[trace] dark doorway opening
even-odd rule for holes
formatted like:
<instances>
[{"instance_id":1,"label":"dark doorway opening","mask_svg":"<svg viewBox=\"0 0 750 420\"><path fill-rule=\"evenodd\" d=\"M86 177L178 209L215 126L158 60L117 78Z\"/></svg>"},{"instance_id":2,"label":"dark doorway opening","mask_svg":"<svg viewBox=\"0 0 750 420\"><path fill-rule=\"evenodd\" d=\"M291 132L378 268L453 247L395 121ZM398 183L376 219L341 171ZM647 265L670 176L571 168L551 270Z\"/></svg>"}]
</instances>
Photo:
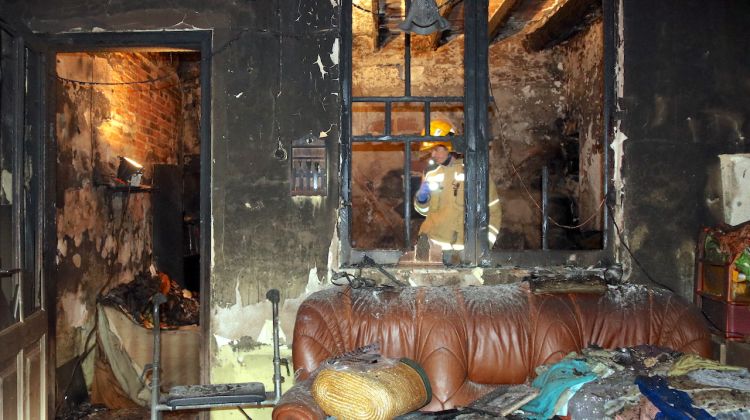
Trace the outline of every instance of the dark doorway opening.
<instances>
[{"instance_id":1,"label":"dark doorway opening","mask_svg":"<svg viewBox=\"0 0 750 420\"><path fill-rule=\"evenodd\" d=\"M182 31L171 33L106 33L54 36L55 57L51 87L54 104L56 159L55 175L57 254L56 366L68 365L71 360L94 367L83 372L95 372L84 379L94 403L108 399L100 382L100 360L109 361L112 373L116 357L127 365L144 366L151 352L134 350L149 345L150 328L155 321L147 316L151 296L159 290L171 300L160 322L185 332L174 334L185 343L170 346L184 368L164 367L165 375L176 374L171 385L205 382L207 351L204 345L208 323L209 271L205 261L210 261L210 195L210 31ZM58 402L68 396L67 374L58 379ZM124 386L124 395L137 402L139 390ZM133 373L119 368L116 377Z\"/></svg>"}]
</instances>

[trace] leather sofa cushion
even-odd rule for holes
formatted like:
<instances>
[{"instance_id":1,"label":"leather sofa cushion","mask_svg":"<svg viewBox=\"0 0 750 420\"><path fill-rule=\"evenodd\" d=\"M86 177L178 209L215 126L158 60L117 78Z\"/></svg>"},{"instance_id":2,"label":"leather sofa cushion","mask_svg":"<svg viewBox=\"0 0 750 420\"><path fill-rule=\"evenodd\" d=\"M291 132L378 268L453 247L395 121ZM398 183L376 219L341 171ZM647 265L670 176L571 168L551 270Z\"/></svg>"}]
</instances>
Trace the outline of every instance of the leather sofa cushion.
<instances>
[{"instance_id":1,"label":"leather sofa cushion","mask_svg":"<svg viewBox=\"0 0 750 420\"><path fill-rule=\"evenodd\" d=\"M305 300L298 311L293 340L293 361L299 380L305 379L327 358L373 343L379 343L384 357L406 357L416 361L427 371L433 390L433 400L425 409L437 410L470 403L499 384L520 383L534 374L534 368L542 364L558 361L568 353L593 345L609 348L649 344L710 356L710 335L698 310L674 294L634 285L611 287L603 295L580 293L537 295L531 293L525 283L507 285L466 287L426 287L387 289L365 289L333 288L314 293Z\"/></svg>"}]
</instances>

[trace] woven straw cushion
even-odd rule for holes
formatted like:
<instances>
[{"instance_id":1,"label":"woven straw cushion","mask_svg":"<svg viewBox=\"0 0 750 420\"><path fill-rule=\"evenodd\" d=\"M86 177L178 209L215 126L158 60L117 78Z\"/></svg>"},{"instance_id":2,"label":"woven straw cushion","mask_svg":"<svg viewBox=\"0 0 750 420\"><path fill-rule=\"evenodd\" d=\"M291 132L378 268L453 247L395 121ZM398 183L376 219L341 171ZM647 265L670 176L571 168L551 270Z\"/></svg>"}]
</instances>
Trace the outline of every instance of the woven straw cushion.
<instances>
[{"instance_id":1,"label":"woven straw cushion","mask_svg":"<svg viewBox=\"0 0 750 420\"><path fill-rule=\"evenodd\" d=\"M408 359L402 359L393 363L373 364L367 367L348 368L332 367L323 368L317 375L313 383L312 392L314 399L327 414L341 420L354 419L389 419L419 409L431 401L432 395L428 379L422 368L415 362Z\"/></svg>"}]
</instances>

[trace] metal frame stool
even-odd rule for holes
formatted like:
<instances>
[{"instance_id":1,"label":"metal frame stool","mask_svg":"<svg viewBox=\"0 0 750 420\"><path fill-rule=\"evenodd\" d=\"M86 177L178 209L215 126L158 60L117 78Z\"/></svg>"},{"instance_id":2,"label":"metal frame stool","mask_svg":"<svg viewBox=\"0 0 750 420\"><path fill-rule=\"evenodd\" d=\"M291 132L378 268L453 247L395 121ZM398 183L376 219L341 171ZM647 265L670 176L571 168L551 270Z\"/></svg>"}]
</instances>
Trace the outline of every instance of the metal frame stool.
<instances>
[{"instance_id":1,"label":"metal frame stool","mask_svg":"<svg viewBox=\"0 0 750 420\"><path fill-rule=\"evenodd\" d=\"M166 302L166 297L158 292L153 298L153 318L154 322L153 333L154 338L153 359L152 363L144 367L143 377L148 370L152 370L151 391L151 420L161 420L163 411L192 410L218 408L237 408L249 419L242 407L254 408L273 407L281 397L281 384L283 380L281 373L281 365L284 364L289 372L288 360L280 358L279 341L279 306L280 294L277 289L272 289L267 292L266 297L272 303L273 319L273 345L274 355L273 359L274 373L273 377L274 387L273 392L266 392L264 383L258 382L194 385L181 385L172 387L166 395L162 396L160 390L160 357L161 331L159 323L160 305Z\"/></svg>"}]
</instances>

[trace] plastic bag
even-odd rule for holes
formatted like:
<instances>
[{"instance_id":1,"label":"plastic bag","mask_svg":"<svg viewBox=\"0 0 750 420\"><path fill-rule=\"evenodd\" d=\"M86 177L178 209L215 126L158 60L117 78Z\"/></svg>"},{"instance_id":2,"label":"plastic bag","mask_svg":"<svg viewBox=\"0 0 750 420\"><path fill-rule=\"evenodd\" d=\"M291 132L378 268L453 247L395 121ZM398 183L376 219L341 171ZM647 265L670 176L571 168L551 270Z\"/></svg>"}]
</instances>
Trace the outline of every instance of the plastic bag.
<instances>
[{"instance_id":1,"label":"plastic bag","mask_svg":"<svg viewBox=\"0 0 750 420\"><path fill-rule=\"evenodd\" d=\"M735 266L739 272L743 273L746 277L750 277L750 246L749 248L745 248L743 252L736 258L735 262Z\"/></svg>"}]
</instances>

